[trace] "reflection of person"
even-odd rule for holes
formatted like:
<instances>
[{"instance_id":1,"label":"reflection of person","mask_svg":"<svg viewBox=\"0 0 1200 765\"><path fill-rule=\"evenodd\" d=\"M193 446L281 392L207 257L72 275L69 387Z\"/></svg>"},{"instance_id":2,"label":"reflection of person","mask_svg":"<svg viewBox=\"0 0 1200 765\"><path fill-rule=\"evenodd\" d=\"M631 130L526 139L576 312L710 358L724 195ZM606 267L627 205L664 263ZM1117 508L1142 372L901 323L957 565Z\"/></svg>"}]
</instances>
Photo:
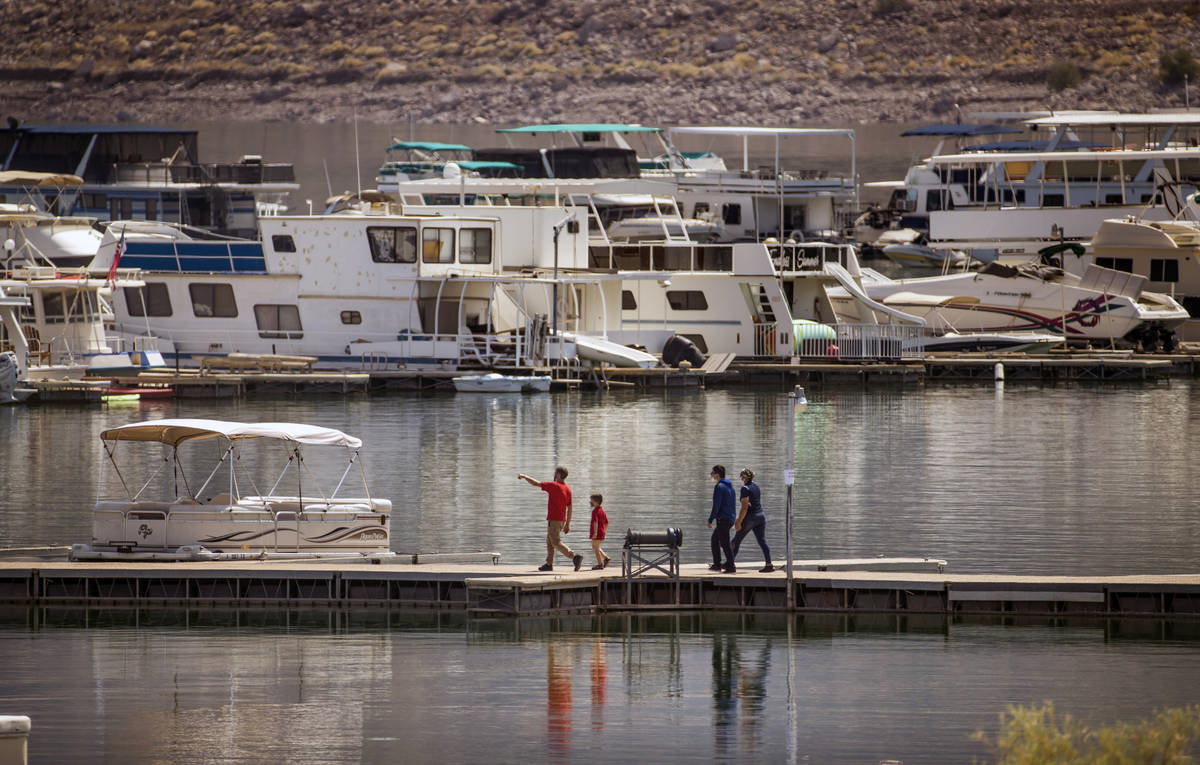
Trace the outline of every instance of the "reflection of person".
<instances>
[{"instance_id":1,"label":"reflection of person","mask_svg":"<svg viewBox=\"0 0 1200 765\"><path fill-rule=\"evenodd\" d=\"M733 555L737 556L741 543L752 530L764 556L765 566L759 571L765 573L775 571L765 535L765 516L761 503L761 489L753 480L754 472L749 468L745 468L739 473L743 483L740 492L741 508L735 524L737 532L732 541Z\"/></svg>"},{"instance_id":2,"label":"reflection of person","mask_svg":"<svg viewBox=\"0 0 1200 765\"><path fill-rule=\"evenodd\" d=\"M540 482L525 474L519 474L518 478L540 488L548 494L547 520L548 524L547 537L547 556L544 565L539 567L538 571L552 571L554 554L556 549L573 561L574 570L579 570L583 559L582 555L577 554L562 541L561 534L569 533L572 513L572 497L570 489L565 483L568 473L566 467L560 466L555 469L553 481Z\"/></svg>"},{"instance_id":3,"label":"reflection of person","mask_svg":"<svg viewBox=\"0 0 1200 765\"><path fill-rule=\"evenodd\" d=\"M548 744L551 751L560 758L569 753L571 741L572 709L572 648L548 641L546 645L547 651L547 712L546 717Z\"/></svg>"},{"instance_id":4,"label":"reflection of person","mask_svg":"<svg viewBox=\"0 0 1200 765\"><path fill-rule=\"evenodd\" d=\"M710 474L714 482L713 501L707 525L711 529L715 520L716 526L711 538L711 545L713 560L710 570L728 573L735 573L734 556L730 540L730 531L736 519L734 490L732 484L726 477L726 468L719 464L714 466ZM723 550L726 562L722 566L721 557Z\"/></svg>"},{"instance_id":5,"label":"reflection of person","mask_svg":"<svg viewBox=\"0 0 1200 765\"><path fill-rule=\"evenodd\" d=\"M608 518L602 506L603 498L601 494L592 494L589 499L592 509L589 531L589 536L597 563L592 568L596 570L605 568L612 559L602 551L601 545L605 537L608 524Z\"/></svg>"}]
</instances>

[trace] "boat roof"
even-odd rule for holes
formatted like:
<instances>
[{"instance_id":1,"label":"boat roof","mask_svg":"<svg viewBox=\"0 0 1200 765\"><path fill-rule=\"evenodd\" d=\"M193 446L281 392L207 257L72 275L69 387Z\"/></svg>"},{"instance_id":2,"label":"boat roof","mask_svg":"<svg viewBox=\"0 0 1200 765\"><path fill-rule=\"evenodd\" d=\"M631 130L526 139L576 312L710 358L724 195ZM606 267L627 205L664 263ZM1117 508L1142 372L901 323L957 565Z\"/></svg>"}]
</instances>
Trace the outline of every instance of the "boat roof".
<instances>
[{"instance_id":1,"label":"boat roof","mask_svg":"<svg viewBox=\"0 0 1200 765\"><path fill-rule=\"evenodd\" d=\"M633 124L615 123L561 123L557 124L544 124L498 129L497 133L521 133L525 134L548 133L600 133L661 132L661 128Z\"/></svg>"},{"instance_id":2,"label":"boat roof","mask_svg":"<svg viewBox=\"0 0 1200 765\"><path fill-rule=\"evenodd\" d=\"M387 147L387 150L413 150L436 151L472 151L471 147L465 145L448 143L419 141L399 141Z\"/></svg>"},{"instance_id":3,"label":"boat roof","mask_svg":"<svg viewBox=\"0 0 1200 765\"><path fill-rule=\"evenodd\" d=\"M1193 147L1150 150L1127 149L1123 150L1045 151L1035 152L1012 152L992 154L975 152L932 156L929 161L934 164L954 164L1006 162L1078 161L1119 161L1184 160L1200 158L1200 149Z\"/></svg>"},{"instance_id":4,"label":"boat roof","mask_svg":"<svg viewBox=\"0 0 1200 765\"><path fill-rule=\"evenodd\" d=\"M758 136L843 135L854 135L854 129L834 128L782 128L747 126L683 126L669 128L670 134L694 134L717 135Z\"/></svg>"},{"instance_id":5,"label":"boat roof","mask_svg":"<svg viewBox=\"0 0 1200 765\"><path fill-rule=\"evenodd\" d=\"M84 182L82 178L76 175L61 173L54 173L18 170L0 171L0 185L18 185L28 187L67 187L82 186Z\"/></svg>"},{"instance_id":6,"label":"boat roof","mask_svg":"<svg viewBox=\"0 0 1200 765\"><path fill-rule=\"evenodd\" d=\"M1124 125L1143 126L1200 125L1200 112L1122 113L1088 112L1068 112L1066 113L1028 120L1026 124L1030 126L1058 126L1062 125L1081 126L1120 126Z\"/></svg>"},{"instance_id":7,"label":"boat roof","mask_svg":"<svg viewBox=\"0 0 1200 765\"><path fill-rule=\"evenodd\" d=\"M920 136L965 137L987 135L1016 134L1024 132L1021 128L996 124L928 124L911 129L899 134L903 137Z\"/></svg>"},{"instance_id":8,"label":"boat roof","mask_svg":"<svg viewBox=\"0 0 1200 765\"><path fill-rule=\"evenodd\" d=\"M355 448L362 446L361 440L335 429L296 423L242 423L203 419L161 419L129 424L101 431L101 440L110 441L142 441L163 443L175 447L186 441L221 437L231 440L254 438L269 438L294 442L299 444L345 446Z\"/></svg>"}]
</instances>

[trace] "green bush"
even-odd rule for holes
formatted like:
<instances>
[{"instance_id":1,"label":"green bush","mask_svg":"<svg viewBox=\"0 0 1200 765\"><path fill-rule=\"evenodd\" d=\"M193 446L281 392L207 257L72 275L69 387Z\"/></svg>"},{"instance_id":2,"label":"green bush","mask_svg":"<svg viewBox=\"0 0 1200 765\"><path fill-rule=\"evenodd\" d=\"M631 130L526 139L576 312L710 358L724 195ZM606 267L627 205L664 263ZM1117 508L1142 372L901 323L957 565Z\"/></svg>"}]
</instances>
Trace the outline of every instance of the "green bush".
<instances>
[{"instance_id":1,"label":"green bush","mask_svg":"<svg viewBox=\"0 0 1200 765\"><path fill-rule=\"evenodd\" d=\"M1195 82L1200 68L1200 64L1193 57L1190 51L1181 47L1160 54L1160 79L1164 85L1182 85L1186 79L1191 82Z\"/></svg>"},{"instance_id":2,"label":"green bush","mask_svg":"<svg viewBox=\"0 0 1200 765\"><path fill-rule=\"evenodd\" d=\"M1155 713L1152 717L1133 723L1119 722L1093 731L1068 715L1057 718L1052 702L1039 707L1010 706L1001 719L1001 729L993 743L980 731L973 736L994 750L997 765L1036 763L1040 765L1089 765L1093 763L1105 763L1109 765L1139 765L1146 762L1164 765L1182 765L1193 762L1190 756L1200 736L1200 707L1170 708Z\"/></svg>"},{"instance_id":3,"label":"green bush","mask_svg":"<svg viewBox=\"0 0 1200 765\"><path fill-rule=\"evenodd\" d=\"M1066 61L1059 61L1050 66L1047 72L1047 86L1053 91L1060 91L1078 86L1082 79L1082 74L1078 66L1072 62Z\"/></svg>"}]
</instances>

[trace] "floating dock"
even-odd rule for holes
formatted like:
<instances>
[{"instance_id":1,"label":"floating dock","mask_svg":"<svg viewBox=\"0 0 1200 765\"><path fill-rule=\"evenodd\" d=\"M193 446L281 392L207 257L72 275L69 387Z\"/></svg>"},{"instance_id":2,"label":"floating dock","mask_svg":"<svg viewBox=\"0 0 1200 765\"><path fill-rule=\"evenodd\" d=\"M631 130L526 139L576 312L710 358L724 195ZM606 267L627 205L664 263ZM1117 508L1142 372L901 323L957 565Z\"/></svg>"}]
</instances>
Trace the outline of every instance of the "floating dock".
<instances>
[{"instance_id":1,"label":"floating dock","mask_svg":"<svg viewBox=\"0 0 1200 765\"><path fill-rule=\"evenodd\" d=\"M737 574L710 572L704 564L682 564L678 579L656 573L625 578L617 564L603 570L536 572L533 565L493 564L490 552L462 562L439 562L436 556L376 564L329 562L76 563L37 561L0 561L0 603L42 608L183 608L191 610L259 608L390 609L452 609L480 615L521 615L686 610L773 612L787 611L787 579L782 567L771 573L757 573L753 562ZM846 613L1095 616L1099 617L1200 618L1200 575L1112 576L1107 577L952 574L940 570L946 562L932 559L797 560L793 570L796 613Z\"/></svg>"}]
</instances>

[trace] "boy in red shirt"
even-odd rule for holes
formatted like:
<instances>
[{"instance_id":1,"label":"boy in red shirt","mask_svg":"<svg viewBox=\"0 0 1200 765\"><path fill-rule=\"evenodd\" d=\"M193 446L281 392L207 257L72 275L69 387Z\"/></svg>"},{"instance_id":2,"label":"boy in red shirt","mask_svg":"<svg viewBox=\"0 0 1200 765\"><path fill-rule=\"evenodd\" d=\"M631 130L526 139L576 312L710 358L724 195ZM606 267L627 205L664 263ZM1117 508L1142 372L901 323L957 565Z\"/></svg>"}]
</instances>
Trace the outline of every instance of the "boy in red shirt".
<instances>
[{"instance_id":1,"label":"boy in red shirt","mask_svg":"<svg viewBox=\"0 0 1200 765\"><path fill-rule=\"evenodd\" d=\"M547 523L547 556L545 564L539 567L539 571L553 571L553 559L556 549L573 561L574 570L579 571L584 556L572 551L561 538L561 534L569 533L572 514L572 494L565 482L568 472L564 466L555 468L554 481L540 482L526 474L519 474L518 478L540 488L548 494Z\"/></svg>"},{"instance_id":2,"label":"boy in red shirt","mask_svg":"<svg viewBox=\"0 0 1200 765\"><path fill-rule=\"evenodd\" d=\"M602 507L603 497L599 494L594 494L589 497L592 509L589 532L589 537L597 562L591 569L598 570L606 567L612 559L601 550L601 544L605 538L608 521L607 515Z\"/></svg>"}]
</instances>

